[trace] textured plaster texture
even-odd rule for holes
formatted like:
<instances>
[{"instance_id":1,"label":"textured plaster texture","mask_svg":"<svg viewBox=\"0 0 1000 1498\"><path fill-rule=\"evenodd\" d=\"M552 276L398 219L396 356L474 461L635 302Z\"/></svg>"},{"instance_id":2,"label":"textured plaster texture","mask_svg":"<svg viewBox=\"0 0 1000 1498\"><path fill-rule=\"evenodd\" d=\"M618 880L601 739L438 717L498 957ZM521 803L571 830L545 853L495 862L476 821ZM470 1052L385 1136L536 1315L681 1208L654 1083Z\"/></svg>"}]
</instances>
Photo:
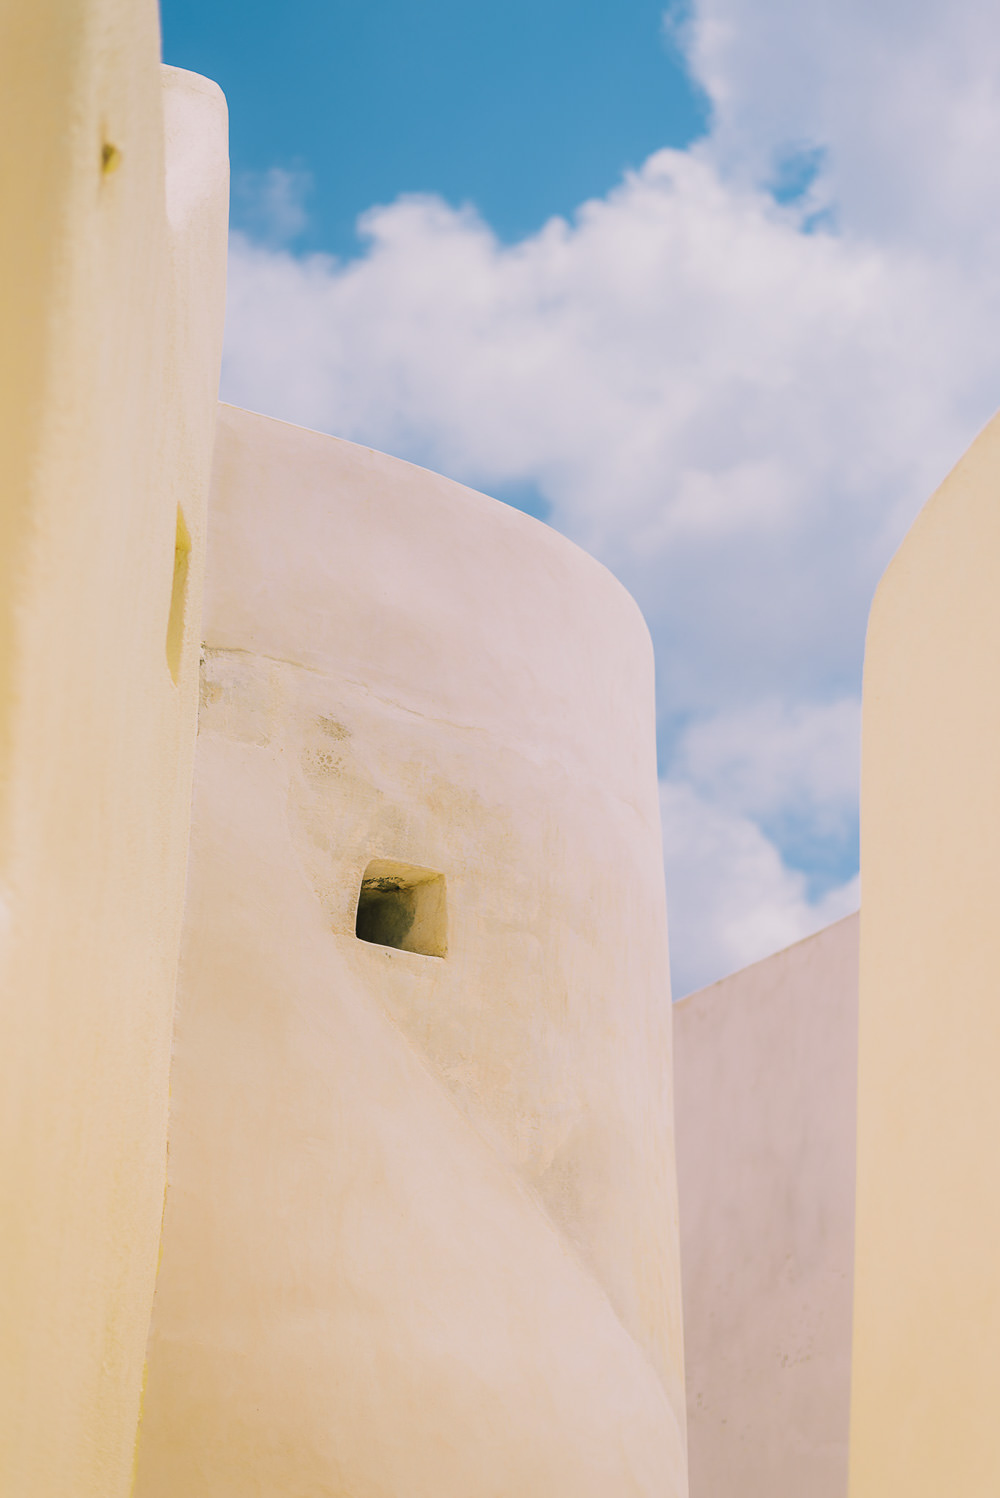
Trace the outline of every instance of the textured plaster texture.
<instances>
[{"instance_id":1,"label":"textured plaster texture","mask_svg":"<svg viewBox=\"0 0 1000 1498\"><path fill-rule=\"evenodd\" d=\"M631 599L596 563L536 521L432 474L347 443L223 407L216 450L190 882L179 991L168 1194L139 1460L138 1498L241 1498L250 1491L432 1498L678 1496L685 1492L683 1379L670 1088L670 1009L654 744L652 657L647 632ZM354 929L361 882L371 861L443 875L447 927L444 957L359 940Z\"/></svg>"},{"instance_id":2,"label":"textured plaster texture","mask_svg":"<svg viewBox=\"0 0 1000 1498\"><path fill-rule=\"evenodd\" d=\"M1000 1174L997 1142L1000 1132L1000 585L1000 418L994 418L919 516L879 585L870 620L865 664L862 796L862 913L859 1054L857 1245L851 1467L851 1498L938 1498L942 1493L987 1498L1000 1486Z\"/></svg>"},{"instance_id":3,"label":"textured plaster texture","mask_svg":"<svg viewBox=\"0 0 1000 1498\"><path fill-rule=\"evenodd\" d=\"M144 0L10 0L0 6L0 327L0 463L3 475L0 558L0 975L5 1001L0 1081L0 1493L35 1498L116 1498L129 1489L164 1192L169 1053L185 864L196 705L203 536L222 332L228 176L224 101L213 84L167 69L161 82L156 7ZM179 507L184 515L182 557L176 558Z\"/></svg>"},{"instance_id":4,"label":"textured plaster texture","mask_svg":"<svg viewBox=\"0 0 1000 1498\"><path fill-rule=\"evenodd\" d=\"M684 999L674 1010L676 1130L681 1225L691 1498L844 1498L847 1484L854 1200L858 918L855 914L788 949Z\"/></svg>"}]
</instances>

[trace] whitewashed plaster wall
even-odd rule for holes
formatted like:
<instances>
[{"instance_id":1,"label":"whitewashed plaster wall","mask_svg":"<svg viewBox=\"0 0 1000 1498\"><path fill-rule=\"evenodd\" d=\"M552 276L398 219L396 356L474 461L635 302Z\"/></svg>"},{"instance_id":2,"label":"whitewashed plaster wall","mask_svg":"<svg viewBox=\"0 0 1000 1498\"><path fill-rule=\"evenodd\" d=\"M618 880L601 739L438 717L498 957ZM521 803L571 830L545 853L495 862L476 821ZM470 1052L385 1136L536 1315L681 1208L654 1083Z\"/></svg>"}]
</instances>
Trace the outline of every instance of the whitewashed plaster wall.
<instances>
[{"instance_id":1,"label":"whitewashed plaster wall","mask_svg":"<svg viewBox=\"0 0 1000 1498\"><path fill-rule=\"evenodd\" d=\"M124 1498L130 1489L165 1183L169 1064L196 722L204 521L215 423L225 295L228 172L226 104L214 83L161 66L155 0L13 0L0 8L0 817L0 1493L35 1498Z\"/></svg>"},{"instance_id":2,"label":"whitewashed plaster wall","mask_svg":"<svg viewBox=\"0 0 1000 1498\"><path fill-rule=\"evenodd\" d=\"M854 915L679 1002L675 1007L675 1091L689 1425L690 1498L844 1498L847 1486L855 1170L858 967L858 915Z\"/></svg>"},{"instance_id":3,"label":"whitewashed plaster wall","mask_svg":"<svg viewBox=\"0 0 1000 1498\"><path fill-rule=\"evenodd\" d=\"M864 896L861 928L857 1242L850 1492L853 1498L880 1498L887 1492L930 1498L942 1493L988 1498L1000 1489L1000 1270L1000 1172L997 1161L1000 1126L1000 772L1000 417L993 418L920 513L879 584L868 625L863 706L861 861Z\"/></svg>"},{"instance_id":4,"label":"whitewashed plaster wall","mask_svg":"<svg viewBox=\"0 0 1000 1498\"><path fill-rule=\"evenodd\" d=\"M538 522L435 475L347 443L224 407L220 412L209 548L202 703L172 1091L170 1174L139 1459L138 1498L242 1498L250 1491L398 1497L679 1498L686 1492L683 1376L670 1079L671 1018L655 758L652 647L635 603L598 564ZM357 939L355 924L360 885L372 860L444 876L446 923L433 955Z\"/></svg>"}]
</instances>

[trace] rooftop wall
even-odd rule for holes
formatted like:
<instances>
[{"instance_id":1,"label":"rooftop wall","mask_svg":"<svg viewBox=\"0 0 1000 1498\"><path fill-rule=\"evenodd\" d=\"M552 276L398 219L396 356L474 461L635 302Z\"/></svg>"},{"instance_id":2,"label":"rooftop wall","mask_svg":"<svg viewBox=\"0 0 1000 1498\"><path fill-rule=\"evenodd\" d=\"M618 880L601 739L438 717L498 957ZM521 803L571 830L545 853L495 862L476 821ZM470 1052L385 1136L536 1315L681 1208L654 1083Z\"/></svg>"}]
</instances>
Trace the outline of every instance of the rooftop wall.
<instances>
[{"instance_id":1,"label":"rooftop wall","mask_svg":"<svg viewBox=\"0 0 1000 1498\"><path fill-rule=\"evenodd\" d=\"M853 1248L858 931L856 914L679 1002L675 1007L675 1097L683 1275L691 1498L845 1498L847 1478Z\"/></svg>"}]
</instances>

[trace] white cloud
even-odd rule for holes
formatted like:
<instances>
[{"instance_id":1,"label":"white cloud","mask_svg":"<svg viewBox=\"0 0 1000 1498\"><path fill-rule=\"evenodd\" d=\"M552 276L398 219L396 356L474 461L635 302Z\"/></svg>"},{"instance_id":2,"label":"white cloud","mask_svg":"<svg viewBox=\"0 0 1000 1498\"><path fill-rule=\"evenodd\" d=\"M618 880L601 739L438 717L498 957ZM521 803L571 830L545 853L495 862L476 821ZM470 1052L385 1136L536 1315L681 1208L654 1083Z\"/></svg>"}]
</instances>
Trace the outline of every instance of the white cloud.
<instances>
[{"instance_id":1,"label":"white cloud","mask_svg":"<svg viewBox=\"0 0 1000 1498\"><path fill-rule=\"evenodd\" d=\"M1000 129L1000 44L995 7L979 0L809 0L697 0L681 33L692 67L712 97L715 121L709 150L727 171L758 182L765 179L780 153L799 146L825 147L826 171L821 196L836 203L845 229L911 248L918 244L968 264L995 252L1000 228L996 213L1000 171L995 145Z\"/></svg>"},{"instance_id":2,"label":"white cloud","mask_svg":"<svg viewBox=\"0 0 1000 1498\"><path fill-rule=\"evenodd\" d=\"M273 249L290 243L306 228L308 221L306 201L312 187L311 175L301 169L288 169L274 166L262 172L244 171L235 176L232 185L232 203L233 215L258 243Z\"/></svg>"},{"instance_id":3,"label":"white cloud","mask_svg":"<svg viewBox=\"0 0 1000 1498\"><path fill-rule=\"evenodd\" d=\"M1000 398L996 129L1000 121L985 4L800 5L773 0L696 0L686 44L714 102L714 132L689 152L659 151L612 193L518 244L504 247L474 214L426 197L408 197L366 215L367 253L346 265L234 237L224 390L227 399L409 456L489 491L527 482L550 504L552 522L611 565L638 597L652 628L658 656L674 948L679 968L709 979L736 959L797 936L831 909L787 858L828 867L823 848L848 835L855 814L857 697L865 615L875 581L915 511ZM824 167L801 201L781 208L765 189L792 152L822 147ZM837 231L813 224L820 207L832 208Z\"/></svg>"},{"instance_id":4,"label":"white cloud","mask_svg":"<svg viewBox=\"0 0 1000 1498\"><path fill-rule=\"evenodd\" d=\"M683 778L711 801L728 810L763 821L790 814L813 822L820 835L834 836L853 820L859 792L861 704L855 697L817 704L802 702L785 704L771 698L693 722L680 737L673 759L672 774Z\"/></svg>"},{"instance_id":5,"label":"white cloud","mask_svg":"<svg viewBox=\"0 0 1000 1498\"><path fill-rule=\"evenodd\" d=\"M809 901L804 874L787 868L777 849L751 819L727 811L700 796L689 784L667 780L660 785L665 845L665 865L672 954L673 992L677 998L798 940L857 908L860 899L857 876L826 892L820 900Z\"/></svg>"}]
</instances>

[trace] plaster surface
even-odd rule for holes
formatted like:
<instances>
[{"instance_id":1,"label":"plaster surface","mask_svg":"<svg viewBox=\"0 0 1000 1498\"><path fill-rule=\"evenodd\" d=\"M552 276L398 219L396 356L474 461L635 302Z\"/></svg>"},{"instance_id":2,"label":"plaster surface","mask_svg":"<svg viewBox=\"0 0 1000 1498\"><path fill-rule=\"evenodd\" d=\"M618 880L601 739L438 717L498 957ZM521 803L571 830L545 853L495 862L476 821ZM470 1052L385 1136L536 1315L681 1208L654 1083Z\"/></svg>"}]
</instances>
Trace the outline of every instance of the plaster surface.
<instances>
[{"instance_id":1,"label":"plaster surface","mask_svg":"<svg viewBox=\"0 0 1000 1498\"><path fill-rule=\"evenodd\" d=\"M858 953L858 916L854 915L677 1003L674 1012L676 1128L681 1225L691 1498L844 1498L847 1482L853 1252Z\"/></svg>"},{"instance_id":2,"label":"plaster surface","mask_svg":"<svg viewBox=\"0 0 1000 1498\"><path fill-rule=\"evenodd\" d=\"M1000 1272L1000 1173L998 1167L1000 1044L1000 774L1000 419L995 417L921 512L879 585L870 618L865 664L861 842L864 896L861 932L857 1243L851 1462L851 1498L881 1498L888 1493L983 1498L996 1493L1000 1471Z\"/></svg>"},{"instance_id":3,"label":"plaster surface","mask_svg":"<svg viewBox=\"0 0 1000 1498\"><path fill-rule=\"evenodd\" d=\"M248 1491L431 1498L673 1496L685 1493L683 1366L670 1087L670 1005L655 758L651 643L634 603L599 565L538 522L437 476L357 446L222 407L211 511L202 702L173 1074L170 1173L136 1490L140 1498L242 1498ZM362 881L373 860L379 878L395 865L444 879L444 956L361 941L354 932Z\"/></svg>"},{"instance_id":4,"label":"plaster surface","mask_svg":"<svg viewBox=\"0 0 1000 1498\"><path fill-rule=\"evenodd\" d=\"M0 7L0 327L0 465L0 971L5 1013L0 1066L0 1492L37 1498L115 1498L129 1490L164 1191L169 1051L184 875L195 720L203 532L222 331L227 185L225 105L215 85L169 70L161 83L156 6L149 0L6 0ZM183 596L174 609L174 670L167 659L180 506L187 533Z\"/></svg>"}]
</instances>

